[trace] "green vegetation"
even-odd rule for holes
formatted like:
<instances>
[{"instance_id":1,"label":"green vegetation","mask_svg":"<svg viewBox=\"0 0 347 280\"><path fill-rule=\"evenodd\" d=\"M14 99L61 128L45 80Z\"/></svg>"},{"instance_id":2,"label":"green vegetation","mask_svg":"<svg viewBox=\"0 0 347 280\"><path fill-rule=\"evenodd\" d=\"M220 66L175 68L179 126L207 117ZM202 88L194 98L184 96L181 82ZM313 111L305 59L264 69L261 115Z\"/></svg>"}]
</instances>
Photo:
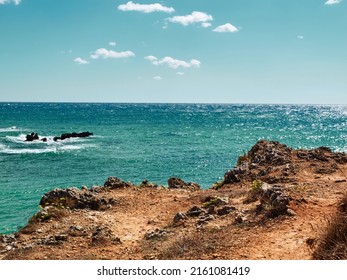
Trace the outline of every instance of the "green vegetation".
<instances>
[{"instance_id":1,"label":"green vegetation","mask_svg":"<svg viewBox=\"0 0 347 280\"><path fill-rule=\"evenodd\" d=\"M262 188L263 182L260 180L254 180L249 188L249 190L246 198L244 201L244 203L249 203L257 201L262 192Z\"/></svg>"},{"instance_id":2,"label":"green vegetation","mask_svg":"<svg viewBox=\"0 0 347 280\"><path fill-rule=\"evenodd\" d=\"M211 188L217 190L223 186L225 184L224 179L220 181L214 183Z\"/></svg>"}]
</instances>

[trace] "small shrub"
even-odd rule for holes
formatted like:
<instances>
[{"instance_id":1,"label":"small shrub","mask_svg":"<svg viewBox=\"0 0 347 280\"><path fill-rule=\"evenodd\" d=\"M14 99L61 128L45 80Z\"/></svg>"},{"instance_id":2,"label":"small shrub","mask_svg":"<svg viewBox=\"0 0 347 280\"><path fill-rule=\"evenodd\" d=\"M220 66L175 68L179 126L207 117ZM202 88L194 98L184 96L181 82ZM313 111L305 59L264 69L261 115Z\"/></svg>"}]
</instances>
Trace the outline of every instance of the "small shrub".
<instances>
[{"instance_id":1,"label":"small shrub","mask_svg":"<svg viewBox=\"0 0 347 280\"><path fill-rule=\"evenodd\" d=\"M249 188L249 190L246 198L244 201L244 203L248 203L255 202L259 197L262 193L262 188L263 182L260 180L254 180Z\"/></svg>"},{"instance_id":2,"label":"small shrub","mask_svg":"<svg viewBox=\"0 0 347 280\"><path fill-rule=\"evenodd\" d=\"M37 222L42 222L47 221L53 218L58 220L66 216L67 215L66 210L62 209L64 208L59 209L59 208L48 207L43 209L34 215L29 221L30 224Z\"/></svg>"}]
</instances>

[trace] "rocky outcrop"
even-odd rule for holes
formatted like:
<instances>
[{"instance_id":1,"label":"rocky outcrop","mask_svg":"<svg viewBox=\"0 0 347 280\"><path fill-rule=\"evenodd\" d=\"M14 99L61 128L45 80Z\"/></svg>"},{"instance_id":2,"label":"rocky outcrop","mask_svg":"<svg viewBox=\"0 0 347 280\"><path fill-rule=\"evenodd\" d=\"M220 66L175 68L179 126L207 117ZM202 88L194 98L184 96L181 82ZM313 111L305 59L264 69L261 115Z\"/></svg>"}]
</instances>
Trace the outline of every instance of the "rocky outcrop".
<instances>
[{"instance_id":1,"label":"rocky outcrop","mask_svg":"<svg viewBox=\"0 0 347 280\"><path fill-rule=\"evenodd\" d=\"M59 140L63 140L71 138L83 138L88 137L93 135L93 133L86 131L88 132L75 133L77 132L69 133L60 134L62 135L59 137L54 137L53 140L55 141Z\"/></svg>"},{"instance_id":2,"label":"rocky outcrop","mask_svg":"<svg viewBox=\"0 0 347 280\"><path fill-rule=\"evenodd\" d=\"M77 132L69 133L65 133L60 135L62 136L55 136L53 139L54 141L63 140L70 138L81 138L88 137L93 135L93 133L86 131L88 132L75 133ZM33 132L30 134L26 135L26 140L24 141L30 142L34 141L39 140L43 142L47 142L49 140L45 137L40 139L38 133Z\"/></svg>"},{"instance_id":3,"label":"rocky outcrop","mask_svg":"<svg viewBox=\"0 0 347 280\"><path fill-rule=\"evenodd\" d=\"M39 140L39 137L37 133L32 132L31 134L26 135L26 141L30 142L35 140Z\"/></svg>"},{"instance_id":4,"label":"rocky outcrop","mask_svg":"<svg viewBox=\"0 0 347 280\"><path fill-rule=\"evenodd\" d=\"M347 155L343 153L338 153L332 152L330 148L322 147L311 150L297 150L290 148L285 145L275 141L260 140L255 144L247 154L239 157L236 167L226 172L224 176L224 180L223 184L229 184L247 182L251 182L255 180L261 180L270 184L295 182L299 164L304 161L310 162L314 172L318 174L333 174L337 169L337 164L342 163L347 163Z\"/></svg>"},{"instance_id":5,"label":"rocky outcrop","mask_svg":"<svg viewBox=\"0 0 347 280\"><path fill-rule=\"evenodd\" d=\"M110 189L118 189L122 188L135 187L132 183L126 182L123 181L116 177L109 177L105 183L104 182L104 187L106 187Z\"/></svg>"},{"instance_id":6,"label":"rocky outcrop","mask_svg":"<svg viewBox=\"0 0 347 280\"><path fill-rule=\"evenodd\" d=\"M200 185L196 183L190 182L187 183L181 179L176 177L172 177L168 179L168 188L171 189L183 189L195 191L193 190L198 190L200 189Z\"/></svg>"},{"instance_id":7,"label":"rocky outcrop","mask_svg":"<svg viewBox=\"0 0 347 280\"><path fill-rule=\"evenodd\" d=\"M81 209L102 210L106 209L110 205L115 203L113 199L109 199L97 197L92 191L84 191L77 188L58 189L58 188L43 195L39 204L43 207L49 206L53 206L62 208L77 209Z\"/></svg>"}]
</instances>

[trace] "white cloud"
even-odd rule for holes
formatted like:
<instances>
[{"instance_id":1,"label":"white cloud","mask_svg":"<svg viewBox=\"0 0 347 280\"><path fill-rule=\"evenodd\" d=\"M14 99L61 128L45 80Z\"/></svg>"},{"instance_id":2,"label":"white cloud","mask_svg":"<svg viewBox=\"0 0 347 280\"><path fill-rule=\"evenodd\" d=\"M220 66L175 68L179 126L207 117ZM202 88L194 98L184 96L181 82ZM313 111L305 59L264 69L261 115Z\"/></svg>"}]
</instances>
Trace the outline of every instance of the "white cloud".
<instances>
[{"instance_id":1,"label":"white cloud","mask_svg":"<svg viewBox=\"0 0 347 280\"><path fill-rule=\"evenodd\" d=\"M109 45L112 46L116 46L116 42L109 42Z\"/></svg>"},{"instance_id":2,"label":"white cloud","mask_svg":"<svg viewBox=\"0 0 347 280\"><path fill-rule=\"evenodd\" d=\"M300 39L304 39L304 36L300 35L298 35L297 38Z\"/></svg>"},{"instance_id":3,"label":"white cloud","mask_svg":"<svg viewBox=\"0 0 347 280\"><path fill-rule=\"evenodd\" d=\"M327 0L325 3L325 5L331 5L338 4L342 2L342 0Z\"/></svg>"},{"instance_id":4,"label":"white cloud","mask_svg":"<svg viewBox=\"0 0 347 280\"><path fill-rule=\"evenodd\" d=\"M0 4L4 4L13 3L16 5L19 5L21 1L22 0L0 0Z\"/></svg>"},{"instance_id":5,"label":"white cloud","mask_svg":"<svg viewBox=\"0 0 347 280\"><path fill-rule=\"evenodd\" d=\"M157 66L160 65L165 65L171 68L176 69L180 67L184 68L188 68L192 67L199 68L201 64L201 62L195 59L191 59L190 61L186 61L175 59L171 57L167 56L159 60L154 56L148 56L144 58L152 62L152 64Z\"/></svg>"},{"instance_id":6,"label":"white cloud","mask_svg":"<svg viewBox=\"0 0 347 280\"><path fill-rule=\"evenodd\" d=\"M89 64L89 62L88 61L83 59L79 57L75 58L74 60L72 60L78 64L82 65Z\"/></svg>"},{"instance_id":7,"label":"white cloud","mask_svg":"<svg viewBox=\"0 0 347 280\"><path fill-rule=\"evenodd\" d=\"M154 76L153 79L156 80L162 80L162 77L160 76Z\"/></svg>"},{"instance_id":8,"label":"white cloud","mask_svg":"<svg viewBox=\"0 0 347 280\"><path fill-rule=\"evenodd\" d=\"M209 22L203 22L201 25L202 27L207 28L211 26L212 24Z\"/></svg>"},{"instance_id":9,"label":"white cloud","mask_svg":"<svg viewBox=\"0 0 347 280\"><path fill-rule=\"evenodd\" d=\"M99 59L100 57L105 59L112 58L126 58L135 56L135 55L132 51L128 51L118 52L112 50L108 50L104 48L100 48L94 52L90 57L93 59Z\"/></svg>"},{"instance_id":10,"label":"white cloud","mask_svg":"<svg viewBox=\"0 0 347 280\"><path fill-rule=\"evenodd\" d=\"M148 56L146 56L145 59L151 61L152 62L158 60L157 57L156 57L152 55Z\"/></svg>"},{"instance_id":11,"label":"white cloud","mask_svg":"<svg viewBox=\"0 0 347 280\"><path fill-rule=\"evenodd\" d=\"M118 6L118 10L125 11L136 11L145 13L160 12L171 13L175 11L174 8L170 7L166 7L158 3L150 4L142 4L134 3L131 1L130 1L126 4L122 4Z\"/></svg>"},{"instance_id":12,"label":"white cloud","mask_svg":"<svg viewBox=\"0 0 347 280\"><path fill-rule=\"evenodd\" d=\"M218 33L226 32L230 32L235 33L233 32L238 32L239 30L238 28L229 23L225 23L227 24L221 25L212 30L215 32L220 32Z\"/></svg>"},{"instance_id":13,"label":"white cloud","mask_svg":"<svg viewBox=\"0 0 347 280\"><path fill-rule=\"evenodd\" d=\"M182 76L186 73L182 72L177 72L176 74L180 76Z\"/></svg>"},{"instance_id":14,"label":"white cloud","mask_svg":"<svg viewBox=\"0 0 347 280\"><path fill-rule=\"evenodd\" d=\"M171 22L174 23L178 23L184 25L182 26L186 26L195 23L201 23L203 27L206 27L206 23L208 23L213 20L213 17L212 16L202 12L194 11L192 14L184 16L175 16L171 18L167 19Z\"/></svg>"}]
</instances>

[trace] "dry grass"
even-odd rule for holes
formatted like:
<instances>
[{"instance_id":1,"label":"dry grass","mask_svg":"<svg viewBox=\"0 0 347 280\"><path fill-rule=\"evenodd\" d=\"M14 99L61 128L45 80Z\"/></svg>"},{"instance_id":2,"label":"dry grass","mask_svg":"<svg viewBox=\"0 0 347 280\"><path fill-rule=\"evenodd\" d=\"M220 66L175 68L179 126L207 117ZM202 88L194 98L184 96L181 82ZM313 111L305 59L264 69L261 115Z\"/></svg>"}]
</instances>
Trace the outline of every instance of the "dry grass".
<instances>
[{"instance_id":1,"label":"dry grass","mask_svg":"<svg viewBox=\"0 0 347 280\"><path fill-rule=\"evenodd\" d=\"M177 259L175 260L184 259L205 259L207 255L212 253L215 251L216 247L213 240L211 241L203 240L199 234L195 233L190 236L186 236L178 238L169 246L159 253L158 258L164 260L168 260Z\"/></svg>"},{"instance_id":2,"label":"dry grass","mask_svg":"<svg viewBox=\"0 0 347 280\"><path fill-rule=\"evenodd\" d=\"M313 259L320 260L343 260L347 259L347 193L342 200L340 204L339 210L336 215L328 224L327 228L326 228L322 238L313 254Z\"/></svg>"}]
</instances>

